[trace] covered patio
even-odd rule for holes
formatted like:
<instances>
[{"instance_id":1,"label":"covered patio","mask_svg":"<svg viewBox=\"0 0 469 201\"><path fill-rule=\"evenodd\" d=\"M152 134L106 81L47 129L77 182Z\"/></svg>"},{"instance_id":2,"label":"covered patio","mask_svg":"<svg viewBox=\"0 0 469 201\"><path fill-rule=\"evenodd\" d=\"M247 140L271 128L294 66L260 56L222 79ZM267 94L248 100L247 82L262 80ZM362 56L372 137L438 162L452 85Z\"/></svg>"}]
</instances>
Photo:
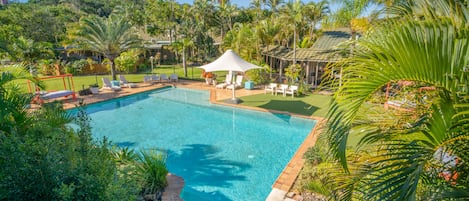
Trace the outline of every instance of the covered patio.
<instances>
[{"instance_id":1,"label":"covered patio","mask_svg":"<svg viewBox=\"0 0 469 201\"><path fill-rule=\"evenodd\" d=\"M320 84L322 76L324 75L324 69L328 64L335 63L344 58L345 53L349 51L346 47L342 45L351 39L350 29L343 28L330 31L325 31L318 39L311 48L296 48L296 62L302 66L305 70L305 81L315 89ZM283 82L284 78L284 69L293 64L295 54L292 48L289 48L281 46L268 46L263 49L262 54L264 56L264 60L271 68L270 78L275 78L279 82ZM272 74L272 70L279 72L276 74Z\"/></svg>"}]
</instances>

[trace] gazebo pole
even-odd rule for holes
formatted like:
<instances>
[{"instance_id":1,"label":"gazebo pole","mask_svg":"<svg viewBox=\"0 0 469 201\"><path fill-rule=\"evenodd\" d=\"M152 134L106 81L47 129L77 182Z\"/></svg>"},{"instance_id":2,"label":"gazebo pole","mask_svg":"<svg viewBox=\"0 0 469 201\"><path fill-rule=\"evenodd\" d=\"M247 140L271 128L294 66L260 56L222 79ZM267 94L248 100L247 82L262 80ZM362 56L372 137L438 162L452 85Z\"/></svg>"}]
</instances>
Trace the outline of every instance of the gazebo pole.
<instances>
[{"instance_id":1,"label":"gazebo pole","mask_svg":"<svg viewBox=\"0 0 469 201\"><path fill-rule=\"evenodd\" d=\"M236 80L235 79L235 74L233 70L231 74L232 78L231 80L233 88L232 91L232 100L235 101L236 101L235 94L235 84Z\"/></svg>"}]
</instances>

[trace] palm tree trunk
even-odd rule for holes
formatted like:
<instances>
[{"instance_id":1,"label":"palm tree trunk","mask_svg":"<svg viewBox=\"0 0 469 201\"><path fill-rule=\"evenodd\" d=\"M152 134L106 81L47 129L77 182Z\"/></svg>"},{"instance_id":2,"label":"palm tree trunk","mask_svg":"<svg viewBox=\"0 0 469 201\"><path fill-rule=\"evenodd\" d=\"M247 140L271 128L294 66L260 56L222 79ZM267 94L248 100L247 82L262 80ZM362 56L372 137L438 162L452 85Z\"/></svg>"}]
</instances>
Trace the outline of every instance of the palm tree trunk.
<instances>
[{"instance_id":1,"label":"palm tree trunk","mask_svg":"<svg viewBox=\"0 0 469 201\"><path fill-rule=\"evenodd\" d=\"M295 24L294 33L294 38L293 51L294 55L292 56L294 57L293 60L293 64L296 65L296 37L297 33L296 32L296 26Z\"/></svg>"},{"instance_id":2,"label":"palm tree trunk","mask_svg":"<svg viewBox=\"0 0 469 201\"><path fill-rule=\"evenodd\" d=\"M115 69L115 67L114 58L111 59L110 57L109 59L111 63L111 72L112 80L117 80Z\"/></svg>"},{"instance_id":3,"label":"palm tree trunk","mask_svg":"<svg viewBox=\"0 0 469 201\"><path fill-rule=\"evenodd\" d=\"M187 77L188 77L187 74L186 58L185 55L185 47L183 44L182 57L183 62L184 76Z\"/></svg>"}]
</instances>

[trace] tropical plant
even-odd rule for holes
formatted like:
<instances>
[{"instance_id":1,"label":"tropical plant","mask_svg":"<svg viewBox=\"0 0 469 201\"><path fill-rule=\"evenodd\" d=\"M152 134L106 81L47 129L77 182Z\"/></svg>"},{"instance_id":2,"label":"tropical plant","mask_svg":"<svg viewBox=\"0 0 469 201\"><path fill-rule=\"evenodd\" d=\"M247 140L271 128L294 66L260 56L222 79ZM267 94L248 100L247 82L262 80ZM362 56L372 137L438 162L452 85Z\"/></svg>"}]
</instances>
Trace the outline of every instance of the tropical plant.
<instances>
[{"instance_id":1,"label":"tropical plant","mask_svg":"<svg viewBox=\"0 0 469 201\"><path fill-rule=\"evenodd\" d=\"M135 72L136 70L136 65L138 61L139 57L140 51L135 49L133 49L125 52L121 53L121 55L115 59L115 62L119 71L122 71L128 73Z\"/></svg>"},{"instance_id":2,"label":"tropical plant","mask_svg":"<svg viewBox=\"0 0 469 201\"><path fill-rule=\"evenodd\" d=\"M312 40L317 37L317 31L319 23L330 13L329 7L327 1L324 0L317 3L313 2L310 2L306 4L302 11L303 11L303 15L307 22L309 27L309 35L308 37L310 41L314 42L316 40Z\"/></svg>"},{"instance_id":3,"label":"tropical plant","mask_svg":"<svg viewBox=\"0 0 469 201\"><path fill-rule=\"evenodd\" d=\"M70 36L78 42L78 43L83 45L83 49L88 50L102 54L105 57L110 60L110 67L112 79L116 80L115 65L114 60L124 51L134 48L139 48L141 45L141 41L134 27L124 18L120 16L112 14L107 18L93 16L82 18L78 26L75 30L71 30Z\"/></svg>"},{"instance_id":4,"label":"tropical plant","mask_svg":"<svg viewBox=\"0 0 469 201\"><path fill-rule=\"evenodd\" d=\"M246 72L247 76L249 79L249 80L254 82L257 84L265 84L270 82L269 75L268 70L269 72L269 67L268 65L264 63L260 63L255 60L250 62L259 66L264 67L260 69L253 69Z\"/></svg>"},{"instance_id":5,"label":"tropical plant","mask_svg":"<svg viewBox=\"0 0 469 201\"><path fill-rule=\"evenodd\" d=\"M331 149L335 159L339 160L346 172L351 173L335 181L341 184L340 200L448 200L469 198L468 180L469 142L468 129L469 98L468 94L469 80L467 66L469 62L469 30L467 26L468 8L459 0L416 0L402 6L392 7L397 16L403 16L398 19L392 19L377 28L367 37L360 39L350 57L339 64L343 69L342 85L338 87L331 104L326 131ZM397 111L397 116L385 117L381 114L373 114L365 104L375 93L390 82L396 82L401 80L422 82L434 87L436 97L424 103L416 102L424 107L422 114L412 113L402 121L398 121L404 113ZM358 156L347 151L347 140L354 129L360 131L362 137L355 152L362 157L359 163L352 163ZM362 151L367 151L369 155L361 155Z\"/></svg>"},{"instance_id":6,"label":"tropical plant","mask_svg":"<svg viewBox=\"0 0 469 201\"><path fill-rule=\"evenodd\" d=\"M299 80L296 79L298 79L300 75L302 70L300 65L298 64L293 64L291 65L285 69L285 76L287 77L288 81L289 84L293 84Z\"/></svg>"},{"instance_id":7,"label":"tropical plant","mask_svg":"<svg viewBox=\"0 0 469 201\"><path fill-rule=\"evenodd\" d=\"M81 60L77 60L69 62L66 66L66 72L75 75L77 75L81 73L88 63L87 60L83 59L79 59Z\"/></svg>"},{"instance_id":8,"label":"tropical plant","mask_svg":"<svg viewBox=\"0 0 469 201\"><path fill-rule=\"evenodd\" d=\"M31 120L28 116L28 111L26 106L31 101L32 95L22 93L15 81L26 79L32 82L40 88L44 88L44 84L38 80L31 76L29 72L25 71L24 66L18 65L13 66L3 66L0 70L1 75L0 78L0 104L2 107L2 111L0 115L0 135L6 135L18 133L22 133L29 125Z\"/></svg>"},{"instance_id":9,"label":"tropical plant","mask_svg":"<svg viewBox=\"0 0 469 201\"><path fill-rule=\"evenodd\" d=\"M153 194L164 189L167 185L166 174L167 176L168 171L166 167L166 154L160 151L156 150L152 150L146 151L144 150L140 152L138 162L137 169L140 175L143 180L143 189L144 187L143 194Z\"/></svg>"},{"instance_id":10,"label":"tropical plant","mask_svg":"<svg viewBox=\"0 0 469 201\"><path fill-rule=\"evenodd\" d=\"M52 44L45 42L35 42L34 40L25 38L21 36L17 39L10 45L9 52L10 57L17 61L21 61L26 63L28 65L25 67L34 68L36 71L36 62L41 59L48 59L53 57L54 53L52 50Z\"/></svg>"},{"instance_id":11,"label":"tropical plant","mask_svg":"<svg viewBox=\"0 0 469 201\"><path fill-rule=\"evenodd\" d=\"M32 110L28 107L33 95L23 93L16 84L18 80L27 79L42 89L43 84L33 77L21 66L0 67L0 104L2 109L0 113L0 162L0 200L135 200L138 192L138 184L128 177L116 177L116 167L111 157L108 144L106 140L99 142L94 141L91 136L91 128L89 124L89 118L84 111L79 109L76 119L69 113L63 110L61 104L52 103L44 106L40 109ZM74 128L69 127L73 122Z\"/></svg>"},{"instance_id":12,"label":"tropical plant","mask_svg":"<svg viewBox=\"0 0 469 201\"><path fill-rule=\"evenodd\" d=\"M303 10L304 8L302 2L299 0L294 1L294 2L290 1L286 4L283 10L283 14L281 18L282 19L288 24L286 25L292 25L291 29L293 30L293 64L296 64L296 51L298 32L299 22L300 24L303 20Z\"/></svg>"}]
</instances>

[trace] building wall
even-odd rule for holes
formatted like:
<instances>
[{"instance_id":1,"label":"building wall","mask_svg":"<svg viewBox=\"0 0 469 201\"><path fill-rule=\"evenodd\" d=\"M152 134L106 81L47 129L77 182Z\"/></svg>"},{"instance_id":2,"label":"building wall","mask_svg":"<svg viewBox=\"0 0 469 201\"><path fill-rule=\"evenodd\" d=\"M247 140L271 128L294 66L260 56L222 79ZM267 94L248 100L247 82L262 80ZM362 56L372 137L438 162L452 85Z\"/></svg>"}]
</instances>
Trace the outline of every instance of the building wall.
<instances>
[{"instance_id":1,"label":"building wall","mask_svg":"<svg viewBox=\"0 0 469 201\"><path fill-rule=\"evenodd\" d=\"M4 5L8 4L8 0L0 0L0 5Z\"/></svg>"}]
</instances>

